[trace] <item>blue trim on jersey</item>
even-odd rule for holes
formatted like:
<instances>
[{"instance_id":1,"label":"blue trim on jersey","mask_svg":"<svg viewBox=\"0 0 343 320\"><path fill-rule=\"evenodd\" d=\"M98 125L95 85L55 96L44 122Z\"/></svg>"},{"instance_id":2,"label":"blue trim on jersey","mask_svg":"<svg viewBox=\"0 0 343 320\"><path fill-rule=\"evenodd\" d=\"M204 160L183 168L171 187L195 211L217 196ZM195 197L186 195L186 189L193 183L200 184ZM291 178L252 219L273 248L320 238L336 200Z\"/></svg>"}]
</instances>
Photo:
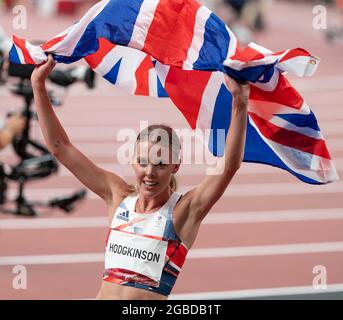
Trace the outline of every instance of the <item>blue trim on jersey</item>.
<instances>
[{"instance_id":1,"label":"blue trim on jersey","mask_svg":"<svg viewBox=\"0 0 343 320\"><path fill-rule=\"evenodd\" d=\"M175 277L171 274L167 272L163 271L161 278L159 287L154 287L137 283L133 282L126 282L121 285L123 285L137 288L142 289L156 293L166 296L169 296L176 282L177 277Z\"/></svg>"}]
</instances>

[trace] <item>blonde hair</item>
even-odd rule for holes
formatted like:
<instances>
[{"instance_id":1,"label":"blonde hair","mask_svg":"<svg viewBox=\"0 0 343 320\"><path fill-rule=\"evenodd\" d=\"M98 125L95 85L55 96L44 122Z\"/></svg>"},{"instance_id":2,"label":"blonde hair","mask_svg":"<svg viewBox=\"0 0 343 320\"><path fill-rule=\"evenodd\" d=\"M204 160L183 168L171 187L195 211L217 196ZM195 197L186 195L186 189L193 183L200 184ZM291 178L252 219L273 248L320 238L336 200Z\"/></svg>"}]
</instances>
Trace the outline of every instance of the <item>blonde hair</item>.
<instances>
[{"instance_id":1,"label":"blonde hair","mask_svg":"<svg viewBox=\"0 0 343 320\"><path fill-rule=\"evenodd\" d=\"M139 142L143 142L147 141L155 143L160 142L162 139L163 133L167 132L168 138L168 145L172 151L172 163L180 163L180 156L181 146L179 138L175 131L170 127L166 125L162 124L158 124L154 125L151 125L142 130L138 135L136 141L136 146ZM178 184L174 174L173 174L170 180L169 186L173 192L177 191ZM131 195L138 194L139 191L137 186L130 185L129 191Z\"/></svg>"}]
</instances>

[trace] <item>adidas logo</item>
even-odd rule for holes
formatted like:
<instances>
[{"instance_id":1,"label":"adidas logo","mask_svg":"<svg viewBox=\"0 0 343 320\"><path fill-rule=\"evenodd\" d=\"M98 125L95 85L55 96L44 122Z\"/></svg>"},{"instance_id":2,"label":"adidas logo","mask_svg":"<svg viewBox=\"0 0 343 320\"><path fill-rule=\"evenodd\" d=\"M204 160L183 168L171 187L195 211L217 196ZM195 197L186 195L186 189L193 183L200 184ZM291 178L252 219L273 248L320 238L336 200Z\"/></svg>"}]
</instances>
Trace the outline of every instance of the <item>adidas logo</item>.
<instances>
[{"instance_id":1,"label":"adidas logo","mask_svg":"<svg viewBox=\"0 0 343 320\"><path fill-rule=\"evenodd\" d=\"M129 220L129 211L123 211L125 212L121 212L115 217L118 219L124 220L124 221L128 222Z\"/></svg>"}]
</instances>

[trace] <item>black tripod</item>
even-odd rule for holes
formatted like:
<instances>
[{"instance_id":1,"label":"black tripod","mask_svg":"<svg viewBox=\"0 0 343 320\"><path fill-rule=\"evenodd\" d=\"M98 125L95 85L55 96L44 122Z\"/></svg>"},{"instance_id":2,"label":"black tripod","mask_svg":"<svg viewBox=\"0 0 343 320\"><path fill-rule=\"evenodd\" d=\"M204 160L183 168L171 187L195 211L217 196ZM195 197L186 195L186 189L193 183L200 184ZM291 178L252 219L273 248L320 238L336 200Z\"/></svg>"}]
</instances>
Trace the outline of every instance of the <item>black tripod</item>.
<instances>
[{"instance_id":1,"label":"black tripod","mask_svg":"<svg viewBox=\"0 0 343 320\"><path fill-rule=\"evenodd\" d=\"M4 168L0 168L2 177L0 184L0 205L4 204L9 201L6 200L7 179L13 180L18 182L18 194L14 202L16 206L15 209L7 209L0 206L0 211L6 213L10 213L18 215L31 216L37 216L38 214L34 208L36 206L61 209L65 212L70 212L74 209L74 205L85 197L86 190L82 189L68 196L56 198L46 201L35 201L29 202L24 195L24 186L29 181L45 178L58 171L58 163L53 156L49 153L48 149L36 141L30 140L30 129L31 119L36 118L36 113L31 111L33 96L32 86L29 79L21 79L12 91L14 94L22 96L25 101L25 107L23 111L23 115L26 119L26 125L22 135L15 137L12 143L14 150L21 160L16 166L12 167L9 173L5 172ZM50 97L53 103L52 93L49 92Z\"/></svg>"}]
</instances>

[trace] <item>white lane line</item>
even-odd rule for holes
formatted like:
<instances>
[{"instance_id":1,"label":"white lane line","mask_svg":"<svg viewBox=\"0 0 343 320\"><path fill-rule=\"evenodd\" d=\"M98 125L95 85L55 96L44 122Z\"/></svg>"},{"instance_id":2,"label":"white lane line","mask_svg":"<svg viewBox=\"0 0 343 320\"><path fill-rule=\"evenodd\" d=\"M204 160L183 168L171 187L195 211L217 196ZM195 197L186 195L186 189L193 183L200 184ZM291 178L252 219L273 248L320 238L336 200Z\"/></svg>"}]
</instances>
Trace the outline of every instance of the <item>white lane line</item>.
<instances>
[{"instance_id":1,"label":"white lane line","mask_svg":"<svg viewBox=\"0 0 343 320\"><path fill-rule=\"evenodd\" d=\"M310 79L300 79L293 77L289 77L291 83L301 94L324 92L326 93L334 91L343 91L343 75L329 75L327 76L315 76ZM132 95L130 95L124 91L119 89L114 86L103 83L102 79L99 79L99 83L96 90L91 91L86 89L81 86L78 86L74 88L79 90L72 90L68 93L68 97L79 98L85 97L90 98L116 97L121 99L126 98L132 98ZM1 97L8 97L12 96L10 92L3 87L1 87L0 94Z\"/></svg>"},{"instance_id":2,"label":"white lane line","mask_svg":"<svg viewBox=\"0 0 343 320\"><path fill-rule=\"evenodd\" d=\"M124 130L131 129L135 130L135 133L138 134L138 125L133 128L130 124L125 125L103 126L96 125L92 126L69 126L65 129L67 129L69 138L75 143L78 142L85 142L89 141L96 142L96 141L103 142L109 142L113 144L117 139L118 134L120 130ZM337 135L343 136L343 121L332 121L330 122L326 122L321 125L321 130L323 134L326 138ZM35 138L40 141L44 141L41 132L37 130L37 132L33 132Z\"/></svg>"},{"instance_id":3,"label":"white lane line","mask_svg":"<svg viewBox=\"0 0 343 320\"><path fill-rule=\"evenodd\" d=\"M258 175L273 174L278 174L287 173L284 171L282 171L278 168L270 166L260 164L250 163L243 163L240 169L237 173L238 176L243 175L249 175L254 174ZM104 163L96 163L99 167L116 173L124 177L133 177L134 173L133 169L131 165L125 165L109 162ZM206 165L192 165L182 164L181 168L176 177L199 175L206 175ZM63 177L70 177L74 175L67 169L63 166L61 166L58 173L58 176ZM335 166L338 171L343 170L343 158L336 158L338 159L333 159Z\"/></svg>"},{"instance_id":4,"label":"white lane line","mask_svg":"<svg viewBox=\"0 0 343 320\"><path fill-rule=\"evenodd\" d=\"M191 249L188 254L188 259L199 259L241 257L266 256L279 255L308 254L322 253L343 252L343 242L321 242L319 243L307 243L291 244L277 245L257 246L235 247L211 248L203 248ZM19 265L17 264L30 265L63 264L76 263L89 263L104 262L104 253L75 253L71 254L42 255L22 256L8 256L0 257L0 266Z\"/></svg>"},{"instance_id":5,"label":"white lane line","mask_svg":"<svg viewBox=\"0 0 343 320\"><path fill-rule=\"evenodd\" d=\"M103 140L96 142L85 142L75 141L74 144L78 149L84 153L89 157L109 157L114 161L117 159L119 148L122 148L122 152L126 152L129 148L132 145L126 141L125 143L121 142L117 142L114 138L112 142L103 142ZM330 153L339 151L343 151L343 137L336 137L327 139L326 140L327 146ZM194 163L194 152L190 149L183 149L181 154L184 159L191 159L192 163ZM13 156L13 152L10 147L6 147L2 152L2 158L9 157ZM204 160L204 155L200 154L201 157L200 160ZM204 153L208 153L206 147L204 147ZM194 143L191 145L194 146Z\"/></svg>"},{"instance_id":6,"label":"white lane line","mask_svg":"<svg viewBox=\"0 0 343 320\"><path fill-rule=\"evenodd\" d=\"M324 185L306 185L302 183L271 183L265 184L261 183L251 184L234 184L228 187L224 194L225 197L248 197L269 196L292 195L307 195L335 193L343 194L343 182L335 182L335 183ZM189 190L192 188L190 187L185 187L183 191Z\"/></svg>"},{"instance_id":7,"label":"white lane line","mask_svg":"<svg viewBox=\"0 0 343 320\"><path fill-rule=\"evenodd\" d=\"M280 175L285 174L290 175L285 171L280 169L272 166L262 164L252 163L248 163L244 162L241 167L237 174L238 176L245 175L262 175L271 174L275 175L278 174ZM134 177L134 172L131 164L120 164L114 156L112 163L110 158L108 162L101 162L97 163L98 167L114 172L123 177ZM181 167L176 177L199 175L206 175L206 168L214 168L214 165L210 165L190 164L182 163ZM58 177L69 177L74 176L68 169L61 165L57 174ZM343 158L333 158L334 165L338 171L343 171ZM96 162L96 159L93 160Z\"/></svg>"},{"instance_id":8,"label":"white lane line","mask_svg":"<svg viewBox=\"0 0 343 320\"><path fill-rule=\"evenodd\" d=\"M303 221L318 221L339 220L343 220L343 208L328 208L324 209L289 210L267 211L242 212L220 213L211 213L204 219L203 224L206 225L231 224L282 222ZM21 230L44 229L70 229L75 228L79 229L86 228L108 228L108 217L86 217L80 218L66 217L64 218L56 218L18 219L0 219L0 230Z\"/></svg>"},{"instance_id":9,"label":"white lane line","mask_svg":"<svg viewBox=\"0 0 343 320\"><path fill-rule=\"evenodd\" d=\"M127 144L112 142L114 143L91 143L75 142L75 146L87 155L92 156L102 157L109 156L117 157L117 151L118 147L123 146L127 146ZM331 152L336 151L343 151L343 138L332 138L330 139L326 139L329 151ZM182 154L188 155L191 151L185 150Z\"/></svg>"},{"instance_id":10,"label":"white lane line","mask_svg":"<svg viewBox=\"0 0 343 320\"><path fill-rule=\"evenodd\" d=\"M105 257L104 253L90 253L80 254L74 253L76 254L69 254L47 255L20 256L8 256L0 257L0 266L16 265L20 264L27 265L42 265L59 264L82 263L94 263L103 262Z\"/></svg>"},{"instance_id":11,"label":"white lane line","mask_svg":"<svg viewBox=\"0 0 343 320\"><path fill-rule=\"evenodd\" d=\"M292 77L290 81L293 86L298 89L301 94L324 92L328 94L333 91L343 91L343 75L332 75L330 76L315 76L310 79L301 79Z\"/></svg>"},{"instance_id":12,"label":"white lane line","mask_svg":"<svg viewBox=\"0 0 343 320\"><path fill-rule=\"evenodd\" d=\"M257 246L237 247L215 248L201 248L190 250L188 258L195 259L220 258L235 257L242 257L263 256L278 255L301 254L316 253L339 252L343 252L343 242L323 242L321 243L309 243L293 244L277 245Z\"/></svg>"},{"instance_id":13,"label":"white lane line","mask_svg":"<svg viewBox=\"0 0 343 320\"><path fill-rule=\"evenodd\" d=\"M66 217L64 218L41 218L29 220L25 219L4 219L0 220L0 230L17 230L52 229L71 229L75 228L79 229L88 228L104 228L108 227L109 223L108 218L104 217L96 217L78 218L74 218Z\"/></svg>"},{"instance_id":14,"label":"white lane line","mask_svg":"<svg viewBox=\"0 0 343 320\"><path fill-rule=\"evenodd\" d=\"M285 222L300 221L318 221L335 220L339 220L343 219L343 208L329 208L325 209L317 209L295 210L264 211L260 212L259 211L249 212L218 213L210 213L204 220L203 224L230 224L253 223Z\"/></svg>"},{"instance_id":15,"label":"white lane line","mask_svg":"<svg viewBox=\"0 0 343 320\"><path fill-rule=\"evenodd\" d=\"M264 183L242 184L231 184L224 193L223 197L249 197L272 196L309 195L343 194L343 181L337 182L325 185L310 185L302 183ZM75 192L76 188L31 188L26 190L25 194L31 201L49 199L57 196L60 197ZM9 189L7 193L9 199L14 199L17 195L17 189ZM101 198L89 190L87 194L87 199L94 200L98 200ZM193 186L181 186L178 191L182 193L185 193L195 187Z\"/></svg>"},{"instance_id":16,"label":"white lane line","mask_svg":"<svg viewBox=\"0 0 343 320\"><path fill-rule=\"evenodd\" d=\"M328 284L326 289L316 289L312 286L283 287L275 288L249 289L243 290L221 291L197 292L193 293L175 294L170 295L169 300L213 300L230 299L249 298L253 298L294 295L323 294L339 292L343 292L343 284Z\"/></svg>"},{"instance_id":17,"label":"white lane line","mask_svg":"<svg viewBox=\"0 0 343 320\"><path fill-rule=\"evenodd\" d=\"M329 138L331 139L326 139L326 141L329 152L343 151L343 138Z\"/></svg>"},{"instance_id":18,"label":"white lane line","mask_svg":"<svg viewBox=\"0 0 343 320\"><path fill-rule=\"evenodd\" d=\"M116 107L114 111L113 106L108 106L104 108L82 107L79 111L75 110L77 106L73 104L71 109L61 109L58 114L64 126L69 133L68 128L72 128L75 126L80 126L93 132L91 127L101 127L101 123L107 128L126 128L138 130L141 121L148 121L150 124L159 120L162 116L157 113L151 114L149 113L156 107L153 105L146 108L147 101L141 105L137 105L135 101L135 107L131 108L129 113L127 107L124 108ZM331 122L338 123L343 120L343 111L338 101L335 101L330 104L329 102L325 103L309 103L311 109L314 113L319 123L319 127L321 128L327 124L326 122ZM172 105L166 105L163 107L167 108L167 122L175 128L190 128L182 116L176 113ZM111 113L116 114L121 114L120 118L111 115ZM78 121L80 112L82 112L82 120ZM34 123L33 128L38 127L37 123ZM161 109L161 105L155 106ZM109 112L111 116L107 116ZM126 105L127 101L123 103ZM327 121L324 123L321 121Z\"/></svg>"},{"instance_id":19,"label":"white lane line","mask_svg":"<svg viewBox=\"0 0 343 320\"><path fill-rule=\"evenodd\" d=\"M336 182L331 184L323 185L309 185L301 183L271 183L263 184L265 183L245 184L234 184L228 187L224 194L225 197L249 197L270 196L293 195L306 195L323 194L334 193L343 194L343 182ZM191 189L191 185L183 188L181 186L179 191L184 192Z\"/></svg>"},{"instance_id":20,"label":"white lane line","mask_svg":"<svg viewBox=\"0 0 343 320\"><path fill-rule=\"evenodd\" d=\"M333 121L343 121L343 109L339 104L335 104L330 107L323 105L325 106L313 106L312 110L316 116L316 117L318 121L320 129L324 123L325 121L325 125L326 125Z\"/></svg>"}]
</instances>

